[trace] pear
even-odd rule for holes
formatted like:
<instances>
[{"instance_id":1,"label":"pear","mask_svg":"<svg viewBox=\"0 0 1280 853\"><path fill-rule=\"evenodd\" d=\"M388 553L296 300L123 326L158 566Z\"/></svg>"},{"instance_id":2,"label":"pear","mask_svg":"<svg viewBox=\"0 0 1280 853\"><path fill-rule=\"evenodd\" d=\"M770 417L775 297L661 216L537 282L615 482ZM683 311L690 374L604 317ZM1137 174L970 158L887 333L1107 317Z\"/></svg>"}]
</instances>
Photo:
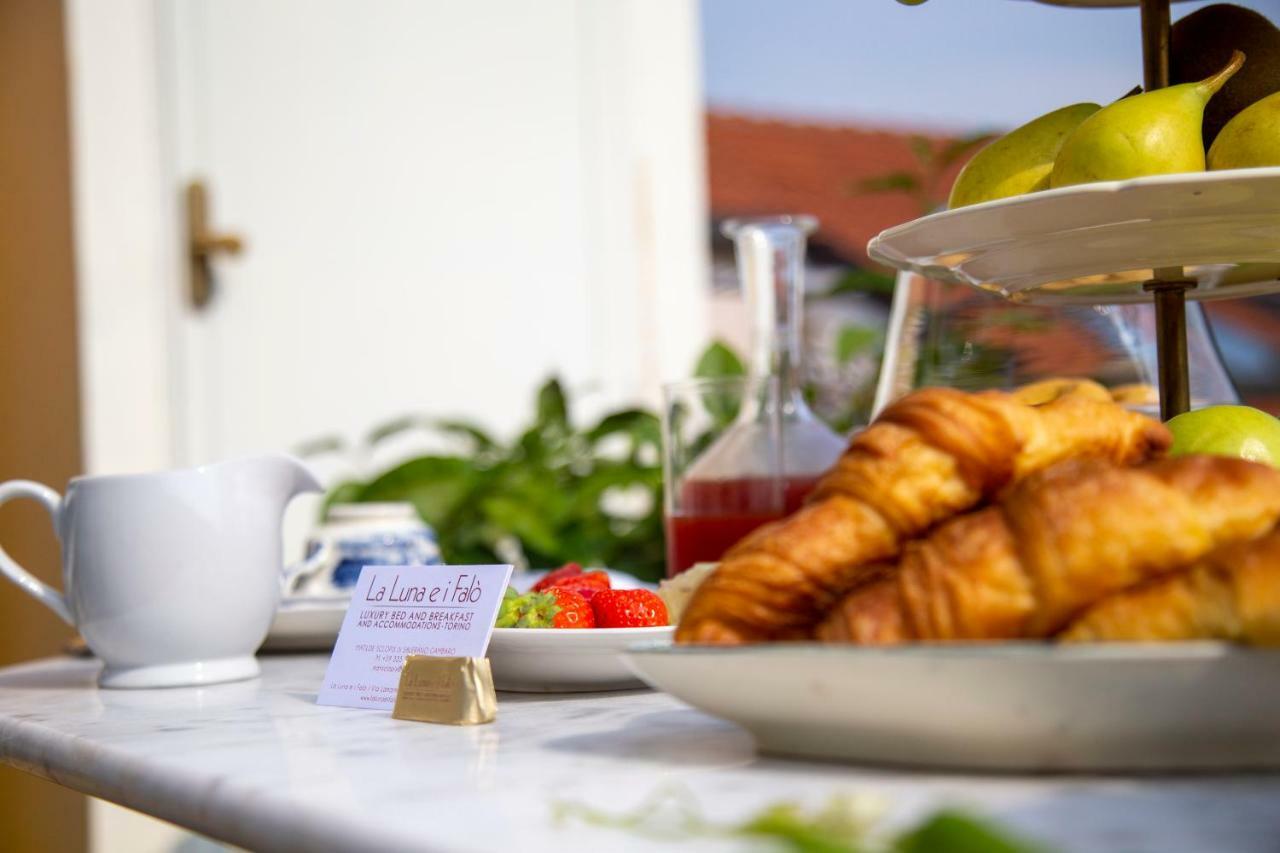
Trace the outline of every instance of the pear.
<instances>
[{"instance_id":1,"label":"pear","mask_svg":"<svg viewBox=\"0 0 1280 853\"><path fill-rule=\"evenodd\" d=\"M1244 54L1235 50L1230 62L1214 75L1199 82L1166 87L1123 99L1100 110L1088 118L1064 141L1051 173L1050 186L1059 187L1097 181L1120 180L1149 175L1204 171L1206 164L1202 132L1203 112L1209 100L1244 62Z\"/></svg>"},{"instance_id":2,"label":"pear","mask_svg":"<svg viewBox=\"0 0 1280 853\"><path fill-rule=\"evenodd\" d=\"M1208 155L1208 167L1213 170L1270 166L1280 166L1280 91L1258 101L1234 116L1223 128L1210 148Z\"/></svg>"},{"instance_id":3,"label":"pear","mask_svg":"<svg viewBox=\"0 0 1280 853\"><path fill-rule=\"evenodd\" d=\"M1036 118L992 142L978 152L959 173L950 193L949 208L954 208L1016 195L1044 188L1063 140L1083 121L1101 108L1098 104L1083 103L1067 106Z\"/></svg>"}]
</instances>

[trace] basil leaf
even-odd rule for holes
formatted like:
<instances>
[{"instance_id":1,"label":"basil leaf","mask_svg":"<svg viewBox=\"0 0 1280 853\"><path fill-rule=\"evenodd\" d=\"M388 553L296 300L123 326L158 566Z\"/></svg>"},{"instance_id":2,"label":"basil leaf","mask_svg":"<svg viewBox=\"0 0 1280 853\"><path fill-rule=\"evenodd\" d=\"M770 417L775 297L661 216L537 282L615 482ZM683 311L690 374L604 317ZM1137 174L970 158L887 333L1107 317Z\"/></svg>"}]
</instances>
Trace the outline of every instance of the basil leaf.
<instances>
[{"instance_id":1,"label":"basil leaf","mask_svg":"<svg viewBox=\"0 0 1280 853\"><path fill-rule=\"evenodd\" d=\"M1049 853L1048 849L1017 838L991 823L956 811L939 811L917 828L898 838L894 846L895 853Z\"/></svg>"}]
</instances>

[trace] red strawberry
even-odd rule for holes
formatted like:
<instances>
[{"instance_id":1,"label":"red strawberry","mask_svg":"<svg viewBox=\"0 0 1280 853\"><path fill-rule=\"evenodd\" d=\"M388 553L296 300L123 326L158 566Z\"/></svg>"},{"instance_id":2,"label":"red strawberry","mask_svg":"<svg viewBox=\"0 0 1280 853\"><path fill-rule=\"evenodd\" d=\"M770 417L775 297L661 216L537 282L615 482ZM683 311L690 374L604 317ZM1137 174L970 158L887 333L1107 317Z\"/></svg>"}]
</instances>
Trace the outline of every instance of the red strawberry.
<instances>
[{"instance_id":1,"label":"red strawberry","mask_svg":"<svg viewBox=\"0 0 1280 853\"><path fill-rule=\"evenodd\" d=\"M558 581L571 577L577 576L582 574L582 569L580 565L576 563L568 563L563 566L550 572L533 585L532 591L544 591L556 585Z\"/></svg>"},{"instance_id":2,"label":"red strawberry","mask_svg":"<svg viewBox=\"0 0 1280 853\"><path fill-rule=\"evenodd\" d=\"M557 587L546 591L553 596L558 609L552 621L551 628L593 628L597 626L593 610L589 602L579 593Z\"/></svg>"},{"instance_id":3,"label":"red strawberry","mask_svg":"<svg viewBox=\"0 0 1280 853\"><path fill-rule=\"evenodd\" d=\"M601 571L592 571L564 578L559 580L553 584L552 588L571 590L580 594L589 601L594 595L601 591L611 589L608 573Z\"/></svg>"},{"instance_id":4,"label":"red strawberry","mask_svg":"<svg viewBox=\"0 0 1280 853\"><path fill-rule=\"evenodd\" d=\"M591 600L597 626L603 628L649 627L669 625L669 619L665 604L654 592L643 589L610 590L599 591Z\"/></svg>"}]
</instances>

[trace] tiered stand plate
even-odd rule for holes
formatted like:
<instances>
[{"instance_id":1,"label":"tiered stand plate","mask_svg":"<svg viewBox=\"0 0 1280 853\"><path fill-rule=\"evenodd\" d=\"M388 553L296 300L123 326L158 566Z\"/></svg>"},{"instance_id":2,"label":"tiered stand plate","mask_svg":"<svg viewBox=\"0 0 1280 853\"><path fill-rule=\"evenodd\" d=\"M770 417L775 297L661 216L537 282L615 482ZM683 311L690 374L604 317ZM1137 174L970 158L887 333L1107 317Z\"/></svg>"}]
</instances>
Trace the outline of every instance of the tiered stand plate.
<instances>
[{"instance_id":1,"label":"tiered stand plate","mask_svg":"<svg viewBox=\"0 0 1280 853\"><path fill-rule=\"evenodd\" d=\"M1150 302L1152 297L1143 287L1161 268L1182 267L1184 277L1197 285L1185 291L1187 300L1206 300L1247 296L1280 290L1280 167L1158 176L1125 181L1096 183L1045 191L938 213L889 229L871 241L868 254L877 261L935 279L971 285L1020 302L1054 305Z\"/></svg>"}]
</instances>

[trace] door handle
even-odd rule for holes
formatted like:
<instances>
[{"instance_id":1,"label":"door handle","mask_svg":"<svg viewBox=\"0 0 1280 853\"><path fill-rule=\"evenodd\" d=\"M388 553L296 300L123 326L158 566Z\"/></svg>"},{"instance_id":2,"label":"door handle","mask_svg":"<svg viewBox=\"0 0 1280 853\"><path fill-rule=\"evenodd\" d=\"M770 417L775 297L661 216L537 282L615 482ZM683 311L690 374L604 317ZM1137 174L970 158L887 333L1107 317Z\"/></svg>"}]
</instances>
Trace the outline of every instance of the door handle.
<instances>
[{"instance_id":1,"label":"door handle","mask_svg":"<svg viewBox=\"0 0 1280 853\"><path fill-rule=\"evenodd\" d=\"M186 186L187 240L189 291L192 305L198 310L204 309L214 296L214 282L212 261L218 254L237 255L244 250L244 240L237 234L215 232L209 224L209 193L203 181L193 180Z\"/></svg>"}]
</instances>

